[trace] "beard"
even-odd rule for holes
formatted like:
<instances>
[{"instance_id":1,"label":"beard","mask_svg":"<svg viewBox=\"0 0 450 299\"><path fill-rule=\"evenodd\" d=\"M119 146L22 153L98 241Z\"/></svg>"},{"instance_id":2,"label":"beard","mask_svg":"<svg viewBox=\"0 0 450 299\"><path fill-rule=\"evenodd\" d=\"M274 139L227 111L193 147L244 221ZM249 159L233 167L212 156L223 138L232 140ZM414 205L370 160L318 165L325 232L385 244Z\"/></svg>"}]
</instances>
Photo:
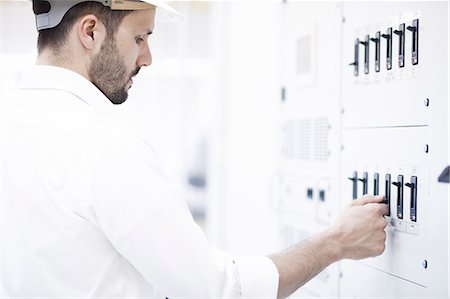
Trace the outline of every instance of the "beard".
<instances>
[{"instance_id":1,"label":"beard","mask_svg":"<svg viewBox=\"0 0 450 299\"><path fill-rule=\"evenodd\" d=\"M128 91L126 87L128 80L139 72L140 68L136 68L131 74L128 74L126 66L120 54L113 38L108 38L107 36L98 54L94 56L88 74L93 84L114 104L122 104L128 97Z\"/></svg>"}]
</instances>

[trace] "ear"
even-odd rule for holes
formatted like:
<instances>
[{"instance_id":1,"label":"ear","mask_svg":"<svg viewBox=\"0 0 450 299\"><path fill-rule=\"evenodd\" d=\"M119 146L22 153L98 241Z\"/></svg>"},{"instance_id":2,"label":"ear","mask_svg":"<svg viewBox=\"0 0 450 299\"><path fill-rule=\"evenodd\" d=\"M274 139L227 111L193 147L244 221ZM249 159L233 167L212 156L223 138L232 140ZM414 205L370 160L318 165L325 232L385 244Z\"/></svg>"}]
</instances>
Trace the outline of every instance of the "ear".
<instances>
[{"instance_id":1,"label":"ear","mask_svg":"<svg viewBox=\"0 0 450 299\"><path fill-rule=\"evenodd\" d=\"M106 36L106 29L102 22L93 14L88 14L90 15L86 15L78 21L77 31L79 39L81 43L85 49L91 51L96 52L100 49L103 42Z\"/></svg>"}]
</instances>

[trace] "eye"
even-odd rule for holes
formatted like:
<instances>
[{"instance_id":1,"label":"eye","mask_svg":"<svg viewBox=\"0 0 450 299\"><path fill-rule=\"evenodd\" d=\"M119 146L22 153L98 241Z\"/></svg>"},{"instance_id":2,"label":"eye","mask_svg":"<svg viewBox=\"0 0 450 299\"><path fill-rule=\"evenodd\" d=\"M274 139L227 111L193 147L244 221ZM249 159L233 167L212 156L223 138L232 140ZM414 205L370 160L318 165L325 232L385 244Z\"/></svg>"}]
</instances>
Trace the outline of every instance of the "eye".
<instances>
[{"instance_id":1,"label":"eye","mask_svg":"<svg viewBox=\"0 0 450 299\"><path fill-rule=\"evenodd\" d=\"M137 44L139 44L143 42L144 40L144 39L140 37L136 37L135 39Z\"/></svg>"}]
</instances>

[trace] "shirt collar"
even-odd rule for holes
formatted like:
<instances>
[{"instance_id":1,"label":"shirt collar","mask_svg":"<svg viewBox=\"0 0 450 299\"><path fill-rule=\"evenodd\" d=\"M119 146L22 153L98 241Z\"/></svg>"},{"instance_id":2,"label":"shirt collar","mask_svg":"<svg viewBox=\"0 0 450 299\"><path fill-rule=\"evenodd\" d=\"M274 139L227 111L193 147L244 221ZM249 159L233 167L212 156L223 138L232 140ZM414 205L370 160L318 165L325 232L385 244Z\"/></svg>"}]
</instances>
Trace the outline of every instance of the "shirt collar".
<instances>
[{"instance_id":1,"label":"shirt collar","mask_svg":"<svg viewBox=\"0 0 450 299\"><path fill-rule=\"evenodd\" d=\"M79 74L71 70L65 68L47 65L36 65L25 71L21 79L19 85L19 89L40 89L44 90L46 89L63 90L71 93L88 105L97 111L110 112L113 110L114 105L94 84Z\"/></svg>"}]
</instances>

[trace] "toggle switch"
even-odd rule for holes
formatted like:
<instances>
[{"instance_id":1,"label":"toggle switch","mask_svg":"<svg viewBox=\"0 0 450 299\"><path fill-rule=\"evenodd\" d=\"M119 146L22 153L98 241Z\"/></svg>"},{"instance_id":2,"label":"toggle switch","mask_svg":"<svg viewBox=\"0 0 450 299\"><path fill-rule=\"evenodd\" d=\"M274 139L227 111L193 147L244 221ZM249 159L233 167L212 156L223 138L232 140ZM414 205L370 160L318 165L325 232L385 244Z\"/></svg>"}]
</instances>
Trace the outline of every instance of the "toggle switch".
<instances>
[{"instance_id":1,"label":"toggle switch","mask_svg":"<svg viewBox=\"0 0 450 299\"><path fill-rule=\"evenodd\" d=\"M388 207L388 212L386 216L390 216L390 208L391 190L391 176L390 174L386 174L385 177L385 198L384 203L386 203Z\"/></svg>"},{"instance_id":2,"label":"toggle switch","mask_svg":"<svg viewBox=\"0 0 450 299\"><path fill-rule=\"evenodd\" d=\"M375 173L374 176L374 193L372 194L376 195L374 196L379 195L379 173Z\"/></svg>"},{"instance_id":3,"label":"toggle switch","mask_svg":"<svg viewBox=\"0 0 450 299\"><path fill-rule=\"evenodd\" d=\"M375 35L375 38L371 38L370 40L375 43L375 71L378 72L380 71L380 31L377 31Z\"/></svg>"},{"instance_id":4,"label":"toggle switch","mask_svg":"<svg viewBox=\"0 0 450 299\"><path fill-rule=\"evenodd\" d=\"M403 219L403 184L404 182L403 175L398 175L397 180L397 182L395 182L391 183L397 187L397 216L399 219Z\"/></svg>"},{"instance_id":5,"label":"toggle switch","mask_svg":"<svg viewBox=\"0 0 450 299\"><path fill-rule=\"evenodd\" d=\"M348 65L353 65L354 67L354 76L358 76L359 74L359 39L358 37L355 41L354 46L354 62L353 62Z\"/></svg>"},{"instance_id":6,"label":"toggle switch","mask_svg":"<svg viewBox=\"0 0 450 299\"><path fill-rule=\"evenodd\" d=\"M400 68L404 67L405 55L405 24L403 23L399 25L399 29L398 30L394 30L394 33L399 36L399 44L398 51L399 66Z\"/></svg>"},{"instance_id":7,"label":"toggle switch","mask_svg":"<svg viewBox=\"0 0 450 299\"><path fill-rule=\"evenodd\" d=\"M356 171L355 172L354 170L353 175L354 176L347 178L353 182L352 189L352 197L353 199L357 199L357 189L358 179L358 175Z\"/></svg>"},{"instance_id":8,"label":"toggle switch","mask_svg":"<svg viewBox=\"0 0 450 299\"><path fill-rule=\"evenodd\" d=\"M387 70L391 70L392 68L392 27L389 27L387 30L386 34L382 34L382 37L386 39L387 42L386 47L386 66Z\"/></svg>"},{"instance_id":9,"label":"toggle switch","mask_svg":"<svg viewBox=\"0 0 450 299\"><path fill-rule=\"evenodd\" d=\"M368 194L368 173L366 172L363 173L363 178L362 178L357 179L363 183L363 195Z\"/></svg>"},{"instance_id":10,"label":"toggle switch","mask_svg":"<svg viewBox=\"0 0 450 299\"><path fill-rule=\"evenodd\" d=\"M418 64L418 49L419 29L419 21L418 19L414 19L412 22L412 26L408 26L407 29L412 32L412 58L411 56L412 65L414 65Z\"/></svg>"},{"instance_id":11,"label":"toggle switch","mask_svg":"<svg viewBox=\"0 0 450 299\"><path fill-rule=\"evenodd\" d=\"M416 176L412 176L410 182L411 183L405 183L405 186L410 188L410 220L416 222L417 220L417 178Z\"/></svg>"},{"instance_id":12,"label":"toggle switch","mask_svg":"<svg viewBox=\"0 0 450 299\"><path fill-rule=\"evenodd\" d=\"M370 38L369 35L366 35L365 37L365 41L360 41L359 43L363 45L364 45L364 73L367 74L369 73L369 42Z\"/></svg>"}]
</instances>

